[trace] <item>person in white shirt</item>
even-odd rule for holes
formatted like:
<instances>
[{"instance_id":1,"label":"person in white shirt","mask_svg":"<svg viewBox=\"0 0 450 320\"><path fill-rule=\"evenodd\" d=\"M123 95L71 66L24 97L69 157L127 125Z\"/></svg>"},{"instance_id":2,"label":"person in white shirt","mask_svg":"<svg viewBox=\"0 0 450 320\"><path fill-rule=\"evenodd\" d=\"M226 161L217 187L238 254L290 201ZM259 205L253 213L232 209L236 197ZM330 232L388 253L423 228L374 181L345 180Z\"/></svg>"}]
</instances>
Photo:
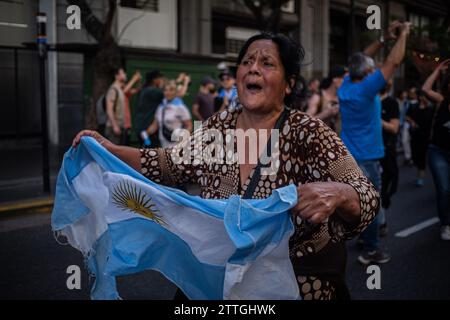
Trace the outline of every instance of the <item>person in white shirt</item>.
<instances>
[{"instance_id":1,"label":"person in white shirt","mask_svg":"<svg viewBox=\"0 0 450 320\"><path fill-rule=\"evenodd\" d=\"M151 125L146 130L149 135L151 135L158 131L159 138L162 147L171 147L179 142L175 139L176 135L172 135L176 129L184 129L190 132L192 131L191 115L181 98L177 97L177 86L175 81L171 80L164 85L164 98L162 102L158 107L155 113L155 118Z\"/></svg>"}]
</instances>

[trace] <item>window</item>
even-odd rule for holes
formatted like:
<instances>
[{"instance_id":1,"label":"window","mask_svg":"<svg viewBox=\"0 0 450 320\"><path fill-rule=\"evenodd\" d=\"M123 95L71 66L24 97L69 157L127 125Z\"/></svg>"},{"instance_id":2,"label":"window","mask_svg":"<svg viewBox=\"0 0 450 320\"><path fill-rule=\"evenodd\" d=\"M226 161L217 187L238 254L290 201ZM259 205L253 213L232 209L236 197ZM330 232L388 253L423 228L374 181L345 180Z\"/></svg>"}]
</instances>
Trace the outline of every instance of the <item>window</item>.
<instances>
[{"instance_id":1,"label":"window","mask_svg":"<svg viewBox=\"0 0 450 320\"><path fill-rule=\"evenodd\" d=\"M428 17L419 15L414 13L410 13L409 15L410 19L409 20L416 31L419 35L428 36L428 32L429 33L427 29L430 23L430 18Z\"/></svg>"},{"instance_id":2,"label":"window","mask_svg":"<svg viewBox=\"0 0 450 320\"><path fill-rule=\"evenodd\" d=\"M234 27L226 27L226 54L233 56L237 56L242 46L243 46L247 39L256 34L258 34L258 30L249 29Z\"/></svg>"},{"instance_id":3,"label":"window","mask_svg":"<svg viewBox=\"0 0 450 320\"><path fill-rule=\"evenodd\" d=\"M227 54L234 55L232 56L236 55L236 57L239 53L239 51L244 44L245 44L245 40L227 39L226 42L226 50Z\"/></svg>"},{"instance_id":4,"label":"window","mask_svg":"<svg viewBox=\"0 0 450 320\"><path fill-rule=\"evenodd\" d=\"M236 12L242 13L253 14L245 4L243 0L237 0L233 1L229 0L210 0L212 8L219 11ZM285 4L281 6L281 11L285 13L295 14L296 4L296 0L288 0ZM254 5L258 8L261 4L261 2L257 0L253 0Z\"/></svg>"},{"instance_id":5,"label":"window","mask_svg":"<svg viewBox=\"0 0 450 320\"><path fill-rule=\"evenodd\" d=\"M159 12L159 0L121 0L120 2L120 6L130 8L139 9L154 12Z\"/></svg>"}]
</instances>

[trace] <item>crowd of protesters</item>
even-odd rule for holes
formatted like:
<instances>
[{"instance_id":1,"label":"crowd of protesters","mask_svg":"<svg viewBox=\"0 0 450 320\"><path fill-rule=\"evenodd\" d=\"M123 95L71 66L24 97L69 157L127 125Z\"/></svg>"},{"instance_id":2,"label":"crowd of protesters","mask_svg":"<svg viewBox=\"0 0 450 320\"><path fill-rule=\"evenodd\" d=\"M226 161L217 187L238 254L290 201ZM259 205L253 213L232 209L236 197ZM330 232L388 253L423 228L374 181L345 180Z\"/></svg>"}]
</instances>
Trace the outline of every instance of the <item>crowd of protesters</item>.
<instances>
[{"instance_id":1,"label":"crowd of protesters","mask_svg":"<svg viewBox=\"0 0 450 320\"><path fill-rule=\"evenodd\" d=\"M140 82L142 78L140 71L136 71L128 82L125 69L121 67L113 70L113 79L112 83L96 104L97 118L97 131L113 142L120 145L131 145L132 129L138 140L138 144L149 147L174 145L170 138L175 129L182 128L192 132L192 120L204 121L217 112L224 110L237 99L237 92L235 84L235 75L230 69L221 69L217 80L206 74L201 80L199 88L191 108L185 105L183 98L187 93L192 78L184 73L180 73L176 79L167 79L158 69L146 72L144 82L140 87ZM129 101L133 95L137 95L136 103L132 113Z\"/></svg>"},{"instance_id":2,"label":"crowd of protesters","mask_svg":"<svg viewBox=\"0 0 450 320\"><path fill-rule=\"evenodd\" d=\"M388 262L390 258L388 252L380 248L378 238L387 234L386 213L391 205L391 199L397 189L399 173L398 158L403 158L403 164L408 166L413 165L417 168L415 187L424 187L427 165L430 170L434 181L437 197L437 207L441 224L441 239L450 240L450 127L449 116L450 74L445 75L441 84L442 92L432 91L436 81L440 78L441 71L445 71L450 63L450 59L439 63L435 70L423 84L418 83L407 88L396 88L394 95L392 77L395 70L401 63L405 53L405 45L409 29L396 20L390 26L382 39L374 42L362 52L353 54L349 60L349 66L332 66L328 76L323 79L313 78L307 82L303 111L323 121L338 133L364 172L380 192L381 206L378 216L359 238L358 244L365 249L358 259L363 264ZM383 64L377 69L371 57L383 46L385 41L397 40L392 50ZM402 30L398 37L393 33L397 29Z\"/></svg>"}]
</instances>

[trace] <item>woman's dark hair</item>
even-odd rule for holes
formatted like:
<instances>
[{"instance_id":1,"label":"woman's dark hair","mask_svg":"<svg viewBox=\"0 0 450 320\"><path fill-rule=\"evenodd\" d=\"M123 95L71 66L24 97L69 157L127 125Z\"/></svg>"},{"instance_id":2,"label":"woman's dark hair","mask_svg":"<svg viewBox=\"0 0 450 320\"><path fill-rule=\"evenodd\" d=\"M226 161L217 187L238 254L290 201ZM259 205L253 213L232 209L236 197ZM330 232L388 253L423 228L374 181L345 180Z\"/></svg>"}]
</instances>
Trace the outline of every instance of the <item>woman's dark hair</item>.
<instances>
[{"instance_id":1,"label":"woman's dark hair","mask_svg":"<svg viewBox=\"0 0 450 320\"><path fill-rule=\"evenodd\" d=\"M252 43L258 40L270 40L276 44L277 44L280 58L285 72L285 78L287 82L292 90L291 94L285 96L284 101L286 106L294 108L300 104L296 99L298 99L302 96L301 92L298 92L299 89L303 90L304 86L303 84L299 85L301 77L300 75L301 65L305 54L304 49L301 44L282 34L263 33L250 37L245 43L239 53L237 61L237 66L239 66L249 47ZM295 81L292 85L291 79Z\"/></svg>"}]
</instances>

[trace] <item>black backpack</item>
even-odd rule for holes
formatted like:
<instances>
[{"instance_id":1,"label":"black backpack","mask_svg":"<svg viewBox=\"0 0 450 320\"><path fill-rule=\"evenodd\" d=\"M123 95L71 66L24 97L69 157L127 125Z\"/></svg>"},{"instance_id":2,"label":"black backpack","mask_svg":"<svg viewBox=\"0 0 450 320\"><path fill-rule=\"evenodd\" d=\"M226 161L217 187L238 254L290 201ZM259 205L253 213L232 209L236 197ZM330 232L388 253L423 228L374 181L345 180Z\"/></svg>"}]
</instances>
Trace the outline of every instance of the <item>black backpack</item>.
<instances>
[{"instance_id":1,"label":"black backpack","mask_svg":"<svg viewBox=\"0 0 450 320\"><path fill-rule=\"evenodd\" d=\"M106 93L101 96L97 101L96 106L96 110L97 122L99 126L105 126L108 118L106 110ZM119 93L117 88L113 86L113 87L116 92L116 97L114 103L114 111L116 109Z\"/></svg>"}]
</instances>

